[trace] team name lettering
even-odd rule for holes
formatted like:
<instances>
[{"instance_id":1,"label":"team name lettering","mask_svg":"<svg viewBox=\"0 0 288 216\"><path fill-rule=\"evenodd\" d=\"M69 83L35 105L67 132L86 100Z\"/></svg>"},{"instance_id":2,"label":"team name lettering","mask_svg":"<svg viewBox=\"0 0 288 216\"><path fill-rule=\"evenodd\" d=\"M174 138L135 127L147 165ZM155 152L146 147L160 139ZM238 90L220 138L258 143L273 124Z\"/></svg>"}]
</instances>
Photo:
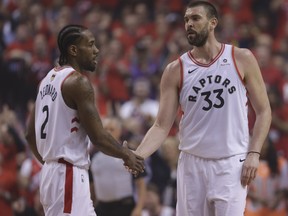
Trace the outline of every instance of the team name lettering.
<instances>
[{"instance_id":1,"label":"team name lettering","mask_svg":"<svg viewBox=\"0 0 288 216\"><path fill-rule=\"evenodd\" d=\"M197 94L198 94L200 90L209 84L218 83L216 84L221 84L223 87L228 88L228 92L231 94L236 91L236 90L235 86L230 86L231 81L230 80L226 78L222 78L222 76L218 75L214 77L212 76L214 75L210 75L205 78L203 78L198 81L199 85L195 86L192 87L193 91Z\"/></svg>"},{"instance_id":2,"label":"team name lettering","mask_svg":"<svg viewBox=\"0 0 288 216\"><path fill-rule=\"evenodd\" d=\"M231 82L228 78L224 78L220 75L212 76L214 75L210 75L206 77L201 79L200 79L196 85L192 86L192 94L188 96L188 101L195 102L197 101L198 97L198 95L202 96L207 103L211 104L210 96L214 94L219 101L220 107L216 104L213 105L214 107L219 108L223 106L225 102L223 97L222 96L224 89L228 89L227 90L230 95L236 91L236 87L235 86L231 84ZM219 84L218 88L211 91L205 91L204 87L205 87L211 84Z\"/></svg>"},{"instance_id":3,"label":"team name lettering","mask_svg":"<svg viewBox=\"0 0 288 216\"><path fill-rule=\"evenodd\" d=\"M44 86L40 92L41 99L43 99L43 97L47 95L51 96L53 102L55 100L57 96L57 92L54 86L50 84L46 84L48 85Z\"/></svg>"}]
</instances>

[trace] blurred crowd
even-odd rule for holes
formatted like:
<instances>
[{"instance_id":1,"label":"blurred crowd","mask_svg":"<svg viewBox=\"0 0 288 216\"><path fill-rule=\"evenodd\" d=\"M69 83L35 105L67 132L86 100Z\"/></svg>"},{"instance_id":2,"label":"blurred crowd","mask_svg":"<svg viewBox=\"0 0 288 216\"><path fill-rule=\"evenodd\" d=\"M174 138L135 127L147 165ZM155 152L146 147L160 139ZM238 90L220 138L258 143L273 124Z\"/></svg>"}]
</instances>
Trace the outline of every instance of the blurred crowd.
<instances>
[{"instance_id":1,"label":"blurred crowd","mask_svg":"<svg viewBox=\"0 0 288 216\"><path fill-rule=\"evenodd\" d=\"M168 63L192 48L187 41L183 21L183 11L188 0L30 0L1 0L0 5L0 205L0 216L24 215L39 216L43 214L38 197L38 177L41 166L32 155L24 138L26 122L35 98L38 83L58 62L57 33L64 25L73 23L85 25L94 33L100 53L97 71L88 75L95 88L97 106L101 117L115 116L120 118L124 127L122 138L128 141L129 146L135 149L154 120L158 109L159 83L163 70ZM220 15L220 21L216 31L216 37L224 43L231 43L239 47L251 49L258 60L267 89L273 114L271 129L265 145L275 150L274 156L268 157L265 153L261 160L266 166L265 175L259 175L262 179L255 181L250 191L248 204L251 211L264 207L271 210L286 209L282 215L287 215L288 153L288 0L210 0L216 5ZM177 132L179 119L176 120L165 145L147 160L147 199L144 207L146 215L161 215L161 210L168 206L175 209L176 173L178 150L174 147L178 145ZM248 118L252 129L254 118L252 108ZM269 192L262 189L269 186ZM97 203L97 197L93 200Z\"/></svg>"}]
</instances>

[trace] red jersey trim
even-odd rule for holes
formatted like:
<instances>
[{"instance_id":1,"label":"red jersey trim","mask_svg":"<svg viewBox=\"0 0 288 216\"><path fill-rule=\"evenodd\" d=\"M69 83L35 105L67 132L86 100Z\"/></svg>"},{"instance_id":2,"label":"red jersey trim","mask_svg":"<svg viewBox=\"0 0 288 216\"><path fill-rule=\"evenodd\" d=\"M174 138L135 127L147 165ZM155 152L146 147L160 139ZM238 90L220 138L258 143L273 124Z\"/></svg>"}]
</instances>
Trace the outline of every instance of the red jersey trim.
<instances>
[{"instance_id":1,"label":"red jersey trim","mask_svg":"<svg viewBox=\"0 0 288 216\"><path fill-rule=\"evenodd\" d=\"M225 47L225 44L221 44L221 47L219 52L215 57L210 63L206 64L201 63L196 60L191 53L191 51L188 52L188 55L191 60L197 65L203 67L208 67L210 66L217 61L224 51Z\"/></svg>"},{"instance_id":2,"label":"red jersey trim","mask_svg":"<svg viewBox=\"0 0 288 216\"><path fill-rule=\"evenodd\" d=\"M237 66L236 61L234 49L236 47L232 46L232 57L235 68L240 79L243 85L245 86L245 81L244 80L241 76L241 74Z\"/></svg>"},{"instance_id":3,"label":"red jersey trim","mask_svg":"<svg viewBox=\"0 0 288 216\"><path fill-rule=\"evenodd\" d=\"M64 209L63 213L69 213L70 215L72 208L72 203L73 185L73 168L72 164L66 164L66 173L65 186L64 203Z\"/></svg>"},{"instance_id":4,"label":"red jersey trim","mask_svg":"<svg viewBox=\"0 0 288 216\"><path fill-rule=\"evenodd\" d=\"M77 132L79 129L76 127L72 127L74 128L71 128L70 132L73 133L73 132Z\"/></svg>"},{"instance_id":5,"label":"red jersey trim","mask_svg":"<svg viewBox=\"0 0 288 216\"><path fill-rule=\"evenodd\" d=\"M184 80L183 76L184 78L183 64L181 59L179 56L178 60L180 65L180 72L179 70L180 75L180 79L178 93L178 100L180 100L180 93L182 89L183 85L183 78ZM182 109L180 104L180 111L183 116L184 113L182 110Z\"/></svg>"},{"instance_id":6,"label":"red jersey trim","mask_svg":"<svg viewBox=\"0 0 288 216\"><path fill-rule=\"evenodd\" d=\"M54 67L54 71L57 72L61 71L62 69L69 68L69 67L72 68L71 66L67 65L63 66L58 66Z\"/></svg>"},{"instance_id":7,"label":"red jersey trim","mask_svg":"<svg viewBox=\"0 0 288 216\"><path fill-rule=\"evenodd\" d=\"M75 72L77 71L74 70L70 72L63 80L61 84L61 90L62 92L63 85L65 80Z\"/></svg>"},{"instance_id":8,"label":"red jersey trim","mask_svg":"<svg viewBox=\"0 0 288 216\"><path fill-rule=\"evenodd\" d=\"M71 123L75 123L74 122L80 123L80 121L78 117L74 117L71 121Z\"/></svg>"},{"instance_id":9,"label":"red jersey trim","mask_svg":"<svg viewBox=\"0 0 288 216\"><path fill-rule=\"evenodd\" d=\"M178 96L180 96L180 93L182 89L183 85L183 75L184 77L183 72L184 74L183 68L183 64L180 57L178 59L180 66L180 79L178 92Z\"/></svg>"},{"instance_id":10,"label":"red jersey trim","mask_svg":"<svg viewBox=\"0 0 288 216\"><path fill-rule=\"evenodd\" d=\"M241 80L242 83L245 88L246 88L245 86L245 82L243 78L242 79L241 74L237 66L236 61L234 49L236 47L232 46L232 57L235 68L240 80ZM247 107L249 104L249 102L248 91L247 91L246 95L248 98L246 105Z\"/></svg>"},{"instance_id":11,"label":"red jersey trim","mask_svg":"<svg viewBox=\"0 0 288 216\"><path fill-rule=\"evenodd\" d=\"M64 206L63 213L66 213L71 214L72 209L73 191L73 165L70 163L66 161L62 158L61 158L57 161L60 163L62 163L66 165L65 183L64 188L65 188L64 195Z\"/></svg>"}]
</instances>

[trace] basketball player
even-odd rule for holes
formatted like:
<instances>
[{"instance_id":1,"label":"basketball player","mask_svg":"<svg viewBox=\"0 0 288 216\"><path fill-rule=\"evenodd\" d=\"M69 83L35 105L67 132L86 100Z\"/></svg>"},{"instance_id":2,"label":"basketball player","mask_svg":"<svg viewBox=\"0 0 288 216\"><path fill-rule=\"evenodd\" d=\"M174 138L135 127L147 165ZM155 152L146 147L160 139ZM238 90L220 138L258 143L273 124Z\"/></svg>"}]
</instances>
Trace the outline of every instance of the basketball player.
<instances>
[{"instance_id":1,"label":"basketball player","mask_svg":"<svg viewBox=\"0 0 288 216\"><path fill-rule=\"evenodd\" d=\"M215 37L214 30L218 23L218 15L214 6L210 3L203 1L192 1L186 8L184 20L188 41L194 47L178 59L168 64L162 76L160 90L160 105L158 114L154 125L150 128L136 152L142 157L146 158L159 148L167 136L176 116L179 104L182 112L182 117L179 128L180 143L179 147L181 151L179 158L177 174L177 216L241 216L244 212L247 186L255 177L259 161L260 151L269 130L271 119L271 111L265 87L258 64L251 51L219 42ZM248 96L256 114L256 120L253 132L249 140L247 113Z\"/></svg>"},{"instance_id":2,"label":"basketball player","mask_svg":"<svg viewBox=\"0 0 288 216\"><path fill-rule=\"evenodd\" d=\"M58 39L58 45L60 52L59 67L53 68L40 83L35 105L28 126L26 137L34 154L43 165L41 172L40 193L40 200L44 208L45 216L60 216L64 215L77 216L81 215L89 216L96 215L91 201L90 194L88 174L88 170L90 162L88 148L89 140L98 147L98 149L108 155L123 159L125 165L137 173L143 171L143 159L136 155L126 148L122 147L109 133L104 130L98 113L95 106L94 95L93 88L87 77L82 74L86 71L95 71L97 61L96 59L99 51L95 45L95 39L91 31L82 26L74 25L68 25L59 32Z\"/></svg>"}]
</instances>

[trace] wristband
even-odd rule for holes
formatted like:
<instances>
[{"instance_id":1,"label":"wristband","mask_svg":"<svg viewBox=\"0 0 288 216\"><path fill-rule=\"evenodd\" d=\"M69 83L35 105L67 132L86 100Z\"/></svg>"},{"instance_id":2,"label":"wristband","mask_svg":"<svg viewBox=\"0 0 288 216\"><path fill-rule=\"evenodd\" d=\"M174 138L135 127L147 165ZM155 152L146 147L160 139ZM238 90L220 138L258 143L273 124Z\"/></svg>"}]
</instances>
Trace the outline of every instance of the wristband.
<instances>
[{"instance_id":1,"label":"wristband","mask_svg":"<svg viewBox=\"0 0 288 216\"><path fill-rule=\"evenodd\" d=\"M248 151L248 154L253 153L259 154L260 157L261 153L257 151Z\"/></svg>"}]
</instances>

